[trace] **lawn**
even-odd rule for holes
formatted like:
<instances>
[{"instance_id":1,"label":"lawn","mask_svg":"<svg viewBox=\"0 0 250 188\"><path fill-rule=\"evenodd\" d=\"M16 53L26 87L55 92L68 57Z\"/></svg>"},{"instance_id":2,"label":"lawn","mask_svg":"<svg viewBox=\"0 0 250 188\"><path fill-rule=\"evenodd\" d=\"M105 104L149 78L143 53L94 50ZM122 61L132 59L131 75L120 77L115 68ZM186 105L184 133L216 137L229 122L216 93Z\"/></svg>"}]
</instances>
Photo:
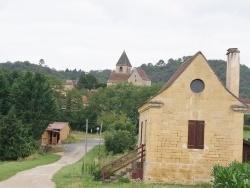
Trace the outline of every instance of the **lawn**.
<instances>
[{"instance_id":1,"label":"lawn","mask_svg":"<svg viewBox=\"0 0 250 188\"><path fill-rule=\"evenodd\" d=\"M74 143L84 141L86 137L86 133L81 131L71 131L69 136L67 140L63 143ZM98 134L87 134L87 138L100 138L100 135Z\"/></svg>"},{"instance_id":2,"label":"lawn","mask_svg":"<svg viewBox=\"0 0 250 188\"><path fill-rule=\"evenodd\" d=\"M99 187L104 188L113 188L117 187L124 188L135 188L133 187L140 188L172 188L193 188L191 187L198 188L210 188L213 186L208 184L207 184L192 186L177 185L161 184L152 184L134 183L130 183L114 182L110 184L102 184L102 182L98 181L93 181L91 175L83 175L82 170L83 163L83 159L81 159L81 160L74 164L67 166L63 168L57 173L54 175L52 180L56 183L56 187L59 188L82 188L80 187L89 188ZM94 160L98 155L99 151L99 146L96 146L94 149L87 153L86 158L87 159L85 159L87 163ZM103 146L101 146L101 150L103 150Z\"/></svg>"},{"instance_id":3,"label":"lawn","mask_svg":"<svg viewBox=\"0 0 250 188\"><path fill-rule=\"evenodd\" d=\"M54 154L43 154L45 155L38 154L34 154L24 159L21 159L17 161L0 161L0 181L6 180L7 179L19 172L22 171L36 167L36 166L48 164L55 162L61 158L61 156Z\"/></svg>"},{"instance_id":4,"label":"lawn","mask_svg":"<svg viewBox=\"0 0 250 188\"><path fill-rule=\"evenodd\" d=\"M243 138L247 140L250 139L250 131L244 131L243 133L245 134L243 136L245 137Z\"/></svg>"}]
</instances>

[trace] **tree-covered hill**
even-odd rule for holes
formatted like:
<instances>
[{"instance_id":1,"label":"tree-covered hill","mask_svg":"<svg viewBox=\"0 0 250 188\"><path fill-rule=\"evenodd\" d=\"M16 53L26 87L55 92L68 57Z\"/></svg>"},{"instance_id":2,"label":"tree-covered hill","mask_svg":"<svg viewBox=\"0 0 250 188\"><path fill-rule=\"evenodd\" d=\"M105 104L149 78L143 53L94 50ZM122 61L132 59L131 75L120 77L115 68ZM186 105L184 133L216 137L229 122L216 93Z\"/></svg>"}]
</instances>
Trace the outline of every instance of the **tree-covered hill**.
<instances>
[{"instance_id":1,"label":"tree-covered hill","mask_svg":"<svg viewBox=\"0 0 250 188\"><path fill-rule=\"evenodd\" d=\"M85 75L87 73L82 70L75 70L77 69L71 70L67 69L64 71L59 71L50 68L46 66L33 64L27 61L21 62L22 61L17 61L13 63L9 62L4 63L0 63L0 68L3 68L7 70L15 70L17 71L28 70L41 73L53 75L65 80L69 79L72 80L78 80L81 75ZM167 82L170 77L172 76L182 63L186 61L191 56L186 56L176 59L169 59L167 63L162 60L160 60L154 65L151 63L141 65L140 68L144 70L148 75L152 82L153 83L163 82ZM240 67L241 72L240 77L240 97L245 98L250 98L250 68L242 64ZM208 61L213 69L225 85L226 75L226 61L222 60L208 60ZM106 83L112 70L106 69L104 70L91 70L89 73L93 74L97 79L99 83Z\"/></svg>"},{"instance_id":2,"label":"tree-covered hill","mask_svg":"<svg viewBox=\"0 0 250 188\"><path fill-rule=\"evenodd\" d=\"M145 70L152 82L153 83L163 82L167 82L169 79L175 72L183 62L187 60L190 56L185 56L185 57L174 60L170 58L166 64L163 60L159 60L159 62L154 65L151 63L145 64L143 64L139 67L144 70ZM245 65L240 65L240 97L245 98L250 98L250 68L249 68ZM222 60L208 60L209 63L224 85L225 85L226 81L226 61Z\"/></svg>"}]
</instances>

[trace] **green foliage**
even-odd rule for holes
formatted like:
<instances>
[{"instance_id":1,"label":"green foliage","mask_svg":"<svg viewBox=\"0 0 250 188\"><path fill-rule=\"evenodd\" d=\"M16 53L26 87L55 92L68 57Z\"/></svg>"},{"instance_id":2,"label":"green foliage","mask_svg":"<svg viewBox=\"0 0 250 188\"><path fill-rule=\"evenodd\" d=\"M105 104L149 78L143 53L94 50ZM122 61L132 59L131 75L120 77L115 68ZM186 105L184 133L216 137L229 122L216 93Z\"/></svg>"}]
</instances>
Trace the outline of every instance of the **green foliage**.
<instances>
[{"instance_id":1,"label":"green foliage","mask_svg":"<svg viewBox=\"0 0 250 188\"><path fill-rule=\"evenodd\" d=\"M0 115L7 115L7 114L9 110L9 101L8 94L9 96L10 87L7 79L8 77L7 73L2 71L0 71Z\"/></svg>"},{"instance_id":2,"label":"green foliage","mask_svg":"<svg viewBox=\"0 0 250 188\"><path fill-rule=\"evenodd\" d=\"M81 75L77 84L77 88L80 90L84 88L85 89L91 90L92 89L96 89L97 87L98 82L97 78L93 75L91 74L87 74L85 75Z\"/></svg>"},{"instance_id":3,"label":"green foliage","mask_svg":"<svg viewBox=\"0 0 250 188\"><path fill-rule=\"evenodd\" d=\"M101 88L90 97L89 102L89 106L86 107L91 109L91 113L95 113L97 115L102 113L103 112L109 112L111 111L117 114L123 113L127 115L135 125L136 124L138 123L138 116L137 107L147 100L150 96L154 95L159 91L163 84L155 84L151 86L147 87L136 86L130 83L129 84L123 83L119 83L121 84L112 85L108 87L104 88Z\"/></svg>"},{"instance_id":4,"label":"green foliage","mask_svg":"<svg viewBox=\"0 0 250 188\"><path fill-rule=\"evenodd\" d=\"M56 121L58 117L59 113L59 109L57 104L53 96L50 86L47 81L44 75L39 73L23 72L13 84L10 91L10 95L11 103L15 106L17 118L21 120L24 125L27 126L29 134L31 135L34 140L39 140L43 132L47 126L49 122Z\"/></svg>"},{"instance_id":5,"label":"green foliage","mask_svg":"<svg viewBox=\"0 0 250 188\"><path fill-rule=\"evenodd\" d=\"M135 138L129 131L125 130L117 130L112 131L108 131L104 133L105 145L107 151L109 152L113 152L113 154L122 153L123 153L126 151L133 149L135 146Z\"/></svg>"},{"instance_id":6,"label":"green foliage","mask_svg":"<svg viewBox=\"0 0 250 188\"><path fill-rule=\"evenodd\" d=\"M219 188L249 188L250 186L250 164L246 163L233 162L227 167L221 166L219 165L215 165L213 168L212 174L214 177L214 187Z\"/></svg>"},{"instance_id":7,"label":"green foliage","mask_svg":"<svg viewBox=\"0 0 250 188\"><path fill-rule=\"evenodd\" d=\"M19 158L23 158L28 156L36 151L36 146L33 140L28 133L28 129L23 125L21 121L17 119L14 108L12 107L8 114L9 115L4 116L0 121L0 160L16 160Z\"/></svg>"},{"instance_id":8,"label":"green foliage","mask_svg":"<svg viewBox=\"0 0 250 188\"><path fill-rule=\"evenodd\" d=\"M118 182L123 183L130 183L131 182L130 179L123 177L122 177L118 179Z\"/></svg>"},{"instance_id":9,"label":"green foliage","mask_svg":"<svg viewBox=\"0 0 250 188\"><path fill-rule=\"evenodd\" d=\"M244 125L250 125L250 114L245 114L244 117Z\"/></svg>"}]
</instances>

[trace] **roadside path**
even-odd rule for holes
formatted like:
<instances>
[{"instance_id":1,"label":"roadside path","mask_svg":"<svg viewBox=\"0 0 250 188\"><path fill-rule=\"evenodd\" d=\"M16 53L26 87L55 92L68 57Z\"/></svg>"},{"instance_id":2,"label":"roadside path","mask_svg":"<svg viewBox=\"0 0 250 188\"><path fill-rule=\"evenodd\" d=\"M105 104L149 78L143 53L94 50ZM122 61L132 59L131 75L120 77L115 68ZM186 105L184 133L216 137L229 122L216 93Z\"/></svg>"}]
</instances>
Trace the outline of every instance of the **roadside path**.
<instances>
[{"instance_id":1,"label":"roadside path","mask_svg":"<svg viewBox=\"0 0 250 188\"><path fill-rule=\"evenodd\" d=\"M67 151L61 153L62 157L60 160L54 163L46 165L40 166L24 171L18 173L14 176L4 181L0 182L0 188L56 188L55 183L51 181L53 175L63 167L74 163L81 159L85 154L85 142L79 142L81 143L67 144L62 145L67 148ZM93 147L99 144L99 140L95 139L88 139L88 144L87 151L91 150Z\"/></svg>"}]
</instances>

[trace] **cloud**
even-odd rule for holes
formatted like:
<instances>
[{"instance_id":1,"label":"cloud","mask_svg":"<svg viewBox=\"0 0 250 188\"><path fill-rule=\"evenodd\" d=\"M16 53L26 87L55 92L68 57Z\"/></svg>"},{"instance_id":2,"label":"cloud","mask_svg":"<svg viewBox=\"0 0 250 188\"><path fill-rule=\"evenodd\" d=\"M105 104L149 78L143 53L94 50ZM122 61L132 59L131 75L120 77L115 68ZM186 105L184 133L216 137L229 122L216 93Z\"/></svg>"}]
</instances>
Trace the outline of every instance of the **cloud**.
<instances>
[{"instance_id":1,"label":"cloud","mask_svg":"<svg viewBox=\"0 0 250 188\"><path fill-rule=\"evenodd\" d=\"M241 62L250 66L247 55L250 50L250 15L248 8L250 4L247 0L231 1L220 0L188 1L178 0L174 1L166 0L118 0L39 0L34 1L30 0L1 0L0 4L1 50L0 62L8 61L28 60L32 63L38 63L39 59L43 58L48 66L58 69L81 69L86 71L99 69L113 69L121 54L125 49L133 66L139 66L143 63L157 63L160 58L166 61L170 58L177 58L188 55L192 55L201 50L208 59L225 59L226 50L231 47L238 47L241 52Z\"/></svg>"}]
</instances>

